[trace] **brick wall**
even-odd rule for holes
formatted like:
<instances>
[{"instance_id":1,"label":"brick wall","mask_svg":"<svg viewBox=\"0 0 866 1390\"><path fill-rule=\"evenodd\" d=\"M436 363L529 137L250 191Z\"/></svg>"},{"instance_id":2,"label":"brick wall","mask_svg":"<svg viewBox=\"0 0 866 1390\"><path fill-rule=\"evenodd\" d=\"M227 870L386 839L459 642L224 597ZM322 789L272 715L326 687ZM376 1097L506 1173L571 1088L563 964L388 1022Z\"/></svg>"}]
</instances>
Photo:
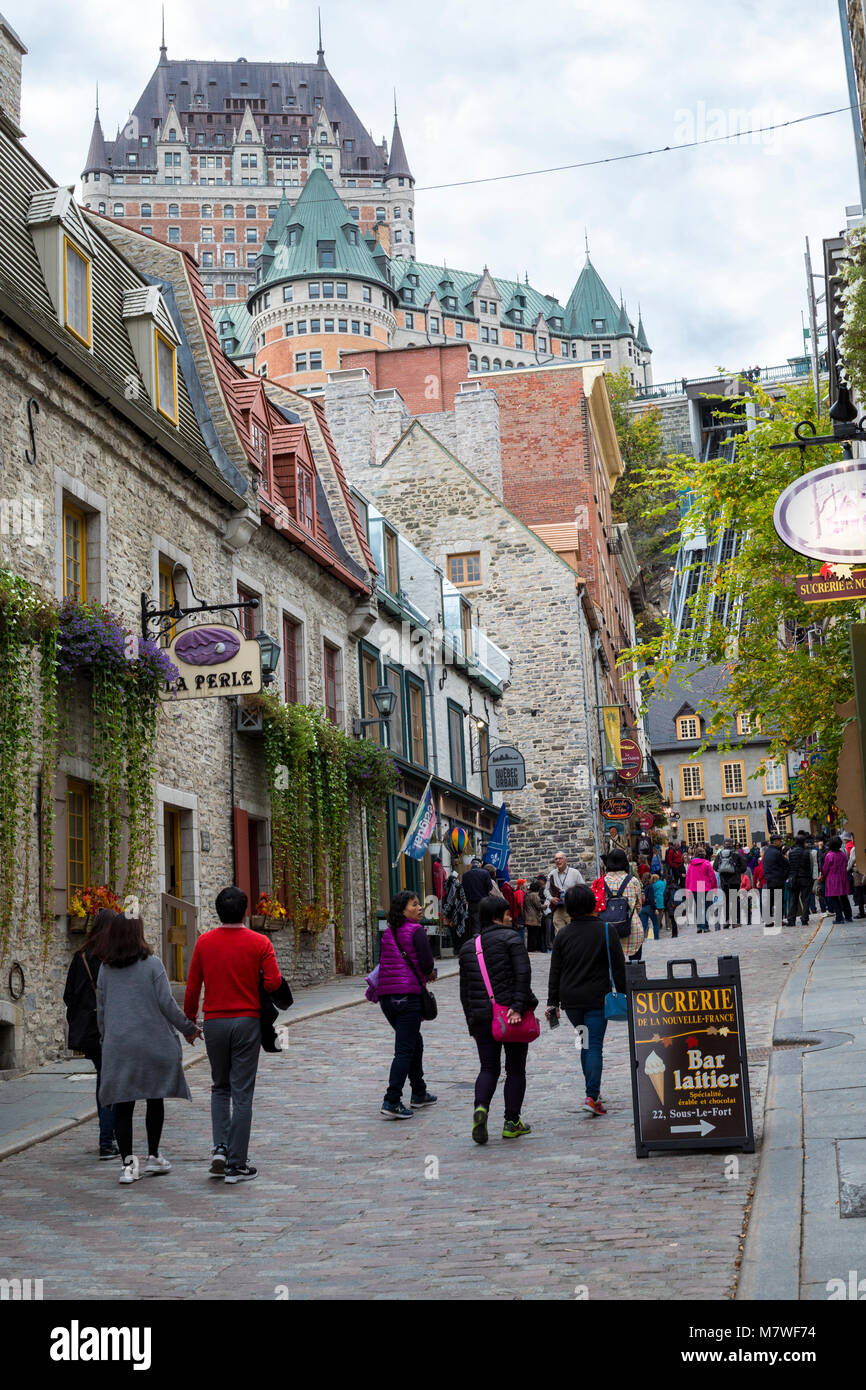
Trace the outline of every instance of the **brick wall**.
<instances>
[{"instance_id":1,"label":"brick wall","mask_svg":"<svg viewBox=\"0 0 866 1390\"><path fill-rule=\"evenodd\" d=\"M368 370L373 390L392 388L398 390L412 415L424 415L441 410L451 410L460 384L468 377L468 346L452 345L398 349L382 354L366 352L343 352L342 366L347 369L362 367Z\"/></svg>"}]
</instances>

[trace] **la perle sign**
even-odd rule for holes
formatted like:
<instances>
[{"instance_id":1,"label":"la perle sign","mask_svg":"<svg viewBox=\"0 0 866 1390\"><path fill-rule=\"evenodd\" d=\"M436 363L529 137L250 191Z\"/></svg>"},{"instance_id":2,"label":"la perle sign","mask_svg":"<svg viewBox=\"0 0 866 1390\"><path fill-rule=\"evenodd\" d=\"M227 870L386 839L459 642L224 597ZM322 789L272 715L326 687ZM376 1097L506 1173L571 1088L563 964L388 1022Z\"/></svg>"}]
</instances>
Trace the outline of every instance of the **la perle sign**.
<instances>
[{"instance_id":1,"label":"la perle sign","mask_svg":"<svg viewBox=\"0 0 866 1390\"><path fill-rule=\"evenodd\" d=\"M262 688L261 649L257 641L244 638L236 628L215 624L189 626L175 636L165 651L176 667L179 675L172 681L166 683L159 695L164 701L258 693Z\"/></svg>"}]
</instances>

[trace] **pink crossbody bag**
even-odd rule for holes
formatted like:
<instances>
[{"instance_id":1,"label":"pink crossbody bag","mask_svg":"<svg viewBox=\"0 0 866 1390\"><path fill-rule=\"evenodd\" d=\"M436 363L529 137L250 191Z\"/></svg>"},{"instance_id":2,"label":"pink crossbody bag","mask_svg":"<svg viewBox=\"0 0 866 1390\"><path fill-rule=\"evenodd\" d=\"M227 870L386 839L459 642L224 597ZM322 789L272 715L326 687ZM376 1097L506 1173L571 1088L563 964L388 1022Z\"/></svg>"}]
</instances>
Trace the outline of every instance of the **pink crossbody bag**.
<instances>
[{"instance_id":1,"label":"pink crossbody bag","mask_svg":"<svg viewBox=\"0 0 866 1390\"><path fill-rule=\"evenodd\" d=\"M508 1007L497 1003L494 998L483 954L480 934L476 939L476 953L481 973L492 1007L492 1035L495 1041L510 1042L531 1042L540 1035L540 1025L534 1013L528 1010L523 1015L520 1024L512 1024L507 1022Z\"/></svg>"}]
</instances>

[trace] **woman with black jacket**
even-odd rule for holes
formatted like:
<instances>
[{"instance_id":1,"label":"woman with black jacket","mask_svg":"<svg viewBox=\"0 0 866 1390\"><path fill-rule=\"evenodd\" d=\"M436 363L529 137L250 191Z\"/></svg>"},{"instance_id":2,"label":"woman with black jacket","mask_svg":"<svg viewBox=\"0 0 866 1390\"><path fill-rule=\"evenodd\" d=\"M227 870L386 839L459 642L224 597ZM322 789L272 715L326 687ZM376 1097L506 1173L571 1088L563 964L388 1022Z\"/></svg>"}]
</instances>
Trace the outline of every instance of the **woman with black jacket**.
<instances>
[{"instance_id":1,"label":"woman with black jacket","mask_svg":"<svg viewBox=\"0 0 866 1390\"><path fill-rule=\"evenodd\" d=\"M99 1157L104 1161L120 1157L114 1134L114 1106L101 1106L98 1099L101 1075L102 1051L97 1023L96 992L97 981L107 942L108 928L116 913L110 909L102 909L96 915L95 922L82 947L75 953L70 964L63 997L67 1008L68 1048L80 1052L95 1065L96 1073L96 1088L99 1129Z\"/></svg>"},{"instance_id":2,"label":"woman with black jacket","mask_svg":"<svg viewBox=\"0 0 866 1390\"><path fill-rule=\"evenodd\" d=\"M570 921L557 935L553 948L549 975L547 1016L559 1015L561 1005L574 1028L583 1027L581 1061L586 1087L585 1109L596 1115L608 1113L599 1098L603 1061L603 1044L607 1022L604 1012L604 999L610 988L610 972L618 991L625 991L625 960L621 942L616 930L608 930L606 943L604 924L597 915L594 891L585 885L575 885L565 893L565 905ZM610 949L610 968L608 962L608 942Z\"/></svg>"},{"instance_id":3,"label":"woman with black jacket","mask_svg":"<svg viewBox=\"0 0 866 1390\"><path fill-rule=\"evenodd\" d=\"M493 1011L476 953L476 940L465 943L460 952L460 995L470 1035L475 1039L480 1061L480 1070L476 1079L472 1137L477 1144L486 1144L488 1112L501 1071L501 1056L504 1047L506 1076L504 1091L505 1109L504 1140L529 1134L532 1127L521 1122L520 1111L526 1088L526 1064L528 1043L503 1042L494 1038L492 1033ZM531 989L531 967L527 950L518 932L512 927L510 909L503 898L491 894L479 903L479 939L494 999L497 1003L508 1007L508 1023L519 1023L526 1011L535 1008L538 1002Z\"/></svg>"}]
</instances>

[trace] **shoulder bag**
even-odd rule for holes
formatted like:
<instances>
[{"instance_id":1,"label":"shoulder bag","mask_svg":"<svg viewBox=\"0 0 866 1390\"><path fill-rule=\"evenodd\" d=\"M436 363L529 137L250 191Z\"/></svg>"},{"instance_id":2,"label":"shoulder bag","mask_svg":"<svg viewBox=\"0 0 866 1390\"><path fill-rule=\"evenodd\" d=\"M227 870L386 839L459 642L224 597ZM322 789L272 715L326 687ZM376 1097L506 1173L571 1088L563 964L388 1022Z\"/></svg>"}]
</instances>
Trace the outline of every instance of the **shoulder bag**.
<instances>
[{"instance_id":1,"label":"shoulder bag","mask_svg":"<svg viewBox=\"0 0 866 1390\"><path fill-rule=\"evenodd\" d=\"M492 1035L495 1040L505 1042L530 1042L540 1035L540 1025L533 1011L527 1010L523 1015L519 1024L509 1023L507 1017L509 1009L495 1001L484 959L480 935L476 939L475 945L478 962L482 976L492 1006Z\"/></svg>"},{"instance_id":2,"label":"shoulder bag","mask_svg":"<svg viewBox=\"0 0 866 1390\"><path fill-rule=\"evenodd\" d=\"M392 926L391 933L398 951L415 976L420 986L421 1012L422 1020L431 1021L438 1016L438 1006L434 995L428 988L411 957L400 945L396 932Z\"/></svg>"},{"instance_id":3,"label":"shoulder bag","mask_svg":"<svg viewBox=\"0 0 866 1390\"><path fill-rule=\"evenodd\" d=\"M613 977L609 938L609 927L605 923L605 939L607 951L609 971L610 991L606 994L604 1002L604 1016L606 1020L614 1020L627 1021L627 995L617 991Z\"/></svg>"}]
</instances>

